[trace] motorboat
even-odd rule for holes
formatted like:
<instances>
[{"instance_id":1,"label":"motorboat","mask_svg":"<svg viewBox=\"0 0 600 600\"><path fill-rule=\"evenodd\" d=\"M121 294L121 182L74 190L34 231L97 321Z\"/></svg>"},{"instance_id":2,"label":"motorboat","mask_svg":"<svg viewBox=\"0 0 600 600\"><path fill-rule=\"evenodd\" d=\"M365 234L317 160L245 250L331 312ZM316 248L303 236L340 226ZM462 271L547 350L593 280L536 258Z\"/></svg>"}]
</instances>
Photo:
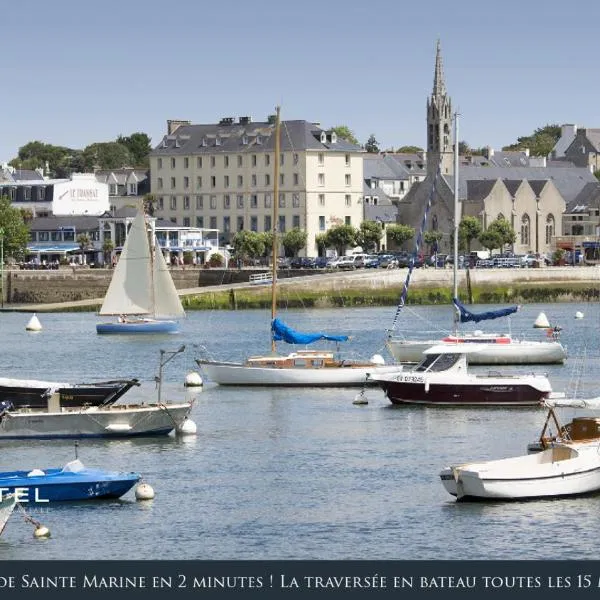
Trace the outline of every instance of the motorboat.
<instances>
[{"instance_id":1,"label":"motorboat","mask_svg":"<svg viewBox=\"0 0 600 600\"><path fill-rule=\"evenodd\" d=\"M178 319L185 316L184 310L159 244L152 228L147 221L142 203L140 204L117 263L102 305L98 314L105 316L118 316L117 320L101 322L96 325L97 334L158 334L177 333L179 329Z\"/></svg>"},{"instance_id":2,"label":"motorboat","mask_svg":"<svg viewBox=\"0 0 600 600\"><path fill-rule=\"evenodd\" d=\"M541 364L562 364L567 356L566 348L559 341L560 328L551 327L546 330L546 339L538 340L518 339L509 334L487 333L479 330L463 334L454 333L441 338L425 340L407 339L398 336L390 338L387 342L387 347L396 361L403 362L419 362L424 350L434 345L449 345L465 347L471 344L476 344L481 348L478 352L470 354L468 358L470 364L479 365L518 365ZM518 307L513 307L480 313L471 313L455 298L454 303L462 321L492 319L508 315L510 311L515 312Z\"/></svg>"},{"instance_id":3,"label":"motorboat","mask_svg":"<svg viewBox=\"0 0 600 600\"><path fill-rule=\"evenodd\" d=\"M425 350L423 359L417 366L397 374L370 374L369 379L379 384L393 404L419 404L449 406L527 406L538 405L552 393L551 384L545 374L537 374L503 373L498 371L470 372L467 365L467 356L480 350L479 345L471 344L467 347L448 345L437 345Z\"/></svg>"},{"instance_id":4,"label":"motorboat","mask_svg":"<svg viewBox=\"0 0 600 600\"><path fill-rule=\"evenodd\" d=\"M560 426L554 410L556 406L575 406L566 400L548 401L544 404L550 409L540 437L539 451L520 456L488 461L467 463L445 468L441 471L440 476L444 488L458 500L479 499L509 500L571 496L592 493L600 490L600 420L595 417L584 417L575 419L565 426ZM549 424L554 419L557 429L556 435L547 435Z\"/></svg>"},{"instance_id":5,"label":"motorboat","mask_svg":"<svg viewBox=\"0 0 600 600\"><path fill-rule=\"evenodd\" d=\"M47 396L55 392L59 394L60 402L63 407L96 406L106 406L114 403L133 387L140 385L138 379L130 379L94 382L88 383L73 383L28 379L0 378L0 406L11 406L15 408L28 407L34 409L45 408L47 404Z\"/></svg>"},{"instance_id":6,"label":"motorboat","mask_svg":"<svg viewBox=\"0 0 600 600\"><path fill-rule=\"evenodd\" d=\"M131 489L141 478L140 474L133 472L116 472L85 467L81 461L77 459L69 462L63 468L50 468L0 472L0 502L9 496L13 497L11 502L26 503L47 503L67 501L77 501L106 498L119 498Z\"/></svg>"}]
</instances>

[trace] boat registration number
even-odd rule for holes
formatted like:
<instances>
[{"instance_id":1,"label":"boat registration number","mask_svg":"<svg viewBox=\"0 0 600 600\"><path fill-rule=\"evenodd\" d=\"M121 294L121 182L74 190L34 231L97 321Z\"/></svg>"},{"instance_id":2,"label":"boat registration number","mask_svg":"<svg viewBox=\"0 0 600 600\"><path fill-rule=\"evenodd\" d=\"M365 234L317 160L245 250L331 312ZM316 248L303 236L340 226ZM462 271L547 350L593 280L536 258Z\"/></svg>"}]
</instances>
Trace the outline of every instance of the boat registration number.
<instances>
[{"instance_id":1,"label":"boat registration number","mask_svg":"<svg viewBox=\"0 0 600 600\"><path fill-rule=\"evenodd\" d=\"M424 378L423 376L415 375L404 375L399 378L399 380L403 382L418 383L422 383L424 382Z\"/></svg>"}]
</instances>

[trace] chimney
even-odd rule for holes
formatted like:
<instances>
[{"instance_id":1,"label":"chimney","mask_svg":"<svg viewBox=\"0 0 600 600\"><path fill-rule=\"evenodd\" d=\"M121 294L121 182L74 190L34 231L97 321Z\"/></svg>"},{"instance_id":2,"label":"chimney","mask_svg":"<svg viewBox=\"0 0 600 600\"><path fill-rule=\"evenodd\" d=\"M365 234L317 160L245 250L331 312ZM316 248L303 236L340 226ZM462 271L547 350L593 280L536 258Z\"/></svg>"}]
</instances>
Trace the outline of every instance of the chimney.
<instances>
[{"instance_id":1,"label":"chimney","mask_svg":"<svg viewBox=\"0 0 600 600\"><path fill-rule=\"evenodd\" d=\"M172 135L179 127L187 125L191 125L191 121L187 120L167 120L167 135Z\"/></svg>"}]
</instances>

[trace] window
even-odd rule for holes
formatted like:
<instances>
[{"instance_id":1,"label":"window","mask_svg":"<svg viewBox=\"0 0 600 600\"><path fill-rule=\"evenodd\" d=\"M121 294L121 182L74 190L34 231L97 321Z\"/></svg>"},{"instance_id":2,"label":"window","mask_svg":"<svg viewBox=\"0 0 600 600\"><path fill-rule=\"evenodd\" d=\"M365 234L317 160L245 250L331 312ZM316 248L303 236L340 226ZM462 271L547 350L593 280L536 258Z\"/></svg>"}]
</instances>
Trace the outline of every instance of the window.
<instances>
[{"instance_id":1,"label":"window","mask_svg":"<svg viewBox=\"0 0 600 600\"><path fill-rule=\"evenodd\" d=\"M158 208L159 210L163 210L164 208L164 199L162 196L158 198Z\"/></svg>"},{"instance_id":2,"label":"window","mask_svg":"<svg viewBox=\"0 0 600 600\"><path fill-rule=\"evenodd\" d=\"M270 164L270 156L269 154L265 154L265 166L269 166Z\"/></svg>"},{"instance_id":3,"label":"window","mask_svg":"<svg viewBox=\"0 0 600 600\"><path fill-rule=\"evenodd\" d=\"M283 173L281 173L280 176L280 185L282 185L283 186L285 181L285 177Z\"/></svg>"},{"instance_id":4,"label":"window","mask_svg":"<svg viewBox=\"0 0 600 600\"><path fill-rule=\"evenodd\" d=\"M237 231L243 231L244 227L244 217L240 216L238 216L237 219Z\"/></svg>"},{"instance_id":5,"label":"window","mask_svg":"<svg viewBox=\"0 0 600 600\"><path fill-rule=\"evenodd\" d=\"M204 217L202 216L197 216L196 219L196 227L199 228L204 228Z\"/></svg>"},{"instance_id":6,"label":"window","mask_svg":"<svg viewBox=\"0 0 600 600\"><path fill-rule=\"evenodd\" d=\"M225 194L223 198L223 208L227 210L231 208L230 203L230 196L229 194Z\"/></svg>"},{"instance_id":7,"label":"window","mask_svg":"<svg viewBox=\"0 0 600 600\"><path fill-rule=\"evenodd\" d=\"M184 217L183 220L183 226L186 227L190 227L190 218L188 217Z\"/></svg>"},{"instance_id":8,"label":"window","mask_svg":"<svg viewBox=\"0 0 600 600\"><path fill-rule=\"evenodd\" d=\"M33 242L37 240L37 233L33 231L30 231L29 236L29 240Z\"/></svg>"},{"instance_id":9,"label":"window","mask_svg":"<svg viewBox=\"0 0 600 600\"><path fill-rule=\"evenodd\" d=\"M319 206L325 206L325 195L323 194L319 194L318 197Z\"/></svg>"},{"instance_id":10,"label":"window","mask_svg":"<svg viewBox=\"0 0 600 600\"><path fill-rule=\"evenodd\" d=\"M59 231L52 231L51 234L51 241L61 241L61 232Z\"/></svg>"},{"instance_id":11,"label":"window","mask_svg":"<svg viewBox=\"0 0 600 600\"><path fill-rule=\"evenodd\" d=\"M128 191L129 195L137 195L137 183L130 183L128 186Z\"/></svg>"},{"instance_id":12,"label":"window","mask_svg":"<svg viewBox=\"0 0 600 600\"><path fill-rule=\"evenodd\" d=\"M184 157L184 167L185 169L189 168L189 159L188 157Z\"/></svg>"},{"instance_id":13,"label":"window","mask_svg":"<svg viewBox=\"0 0 600 600\"><path fill-rule=\"evenodd\" d=\"M189 177L185 176L184 179L184 187L185 189L189 189L190 183Z\"/></svg>"},{"instance_id":14,"label":"window","mask_svg":"<svg viewBox=\"0 0 600 600\"><path fill-rule=\"evenodd\" d=\"M183 201L183 209L185 210L189 210L190 208L190 197L188 196L184 196Z\"/></svg>"},{"instance_id":15,"label":"window","mask_svg":"<svg viewBox=\"0 0 600 600\"><path fill-rule=\"evenodd\" d=\"M46 194L46 188L44 187L39 187L38 190L38 199L41 200L45 200Z\"/></svg>"},{"instance_id":16,"label":"window","mask_svg":"<svg viewBox=\"0 0 600 600\"><path fill-rule=\"evenodd\" d=\"M158 189L162 189L163 187L163 179L162 177L158 177L157 181L157 185Z\"/></svg>"},{"instance_id":17,"label":"window","mask_svg":"<svg viewBox=\"0 0 600 600\"><path fill-rule=\"evenodd\" d=\"M177 224L177 218L175 217L171 217L170 220L171 223L176 224Z\"/></svg>"},{"instance_id":18,"label":"window","mask_svg":"<svg viewBox=\"0 0 600 600\"><path fill-rule=\"evenodd\" d=\"M237 178L237 186L239 187L243 187L243 177L242 175L238 175Z\"/></svg>"},{"instance_id":19,"label":"window","mask_svg":"<svg viewBox=\"0 0 600 600\"><path fill-rule=\"evenodd\" d=\"M350 166L351 163L350 154L346 154L345 157L345 164L346 166Z\"/></svg>"},{"instance_id":20,"label":"window","mask_svg":"<svg viewBox=\"0 0 600 600\"><path fill-rule=\"evenodd\" d=\"M230 183L229 176L227 175L225 176L224 177L224 186L225 188L229 188Z\"/></svg>"},{"instance_id":21,"label":"window","mask_svg":"<svg viewBox=\"0 0 600 600\"><path fill-rule=\"evenodd\" d=\"M270 193L266 193L264 199L264 207L267 208L271 208L271 195Z\"/></svg>"},{"instance_id":22,"label":"window","mask_svg":"<svg viewBox=\"0 0 600 600\"><path fill-rule=\"evenodd\" d=\"M292 196L292 207L295 208L299 208L300 204L300 197L298 193L293 193Z\"/></svg>"},{"instance_id":23,"label":"window","mask_svg":"<svg viewBox=\"0 0 600 600\"><path fill-rule=\"evenodd\" d=\"M215 216L211 216L210 219L210 229L217 229L217 217Z\"/></svg>"},{"instance_id":24,"label":"window","mask_svg":"<svg viewBox=\"0 0 600 600\"><path fill-rule=\"evenodd\" d=\"M157 167L158 169L162 169L163 165L162 158L158 158L157 161Z\"/></svg>"},{"instance_id":25,"label":"window","mask_svg":"<svg viewBox=\"0 0 600 600\"><path fill-rule=\"evenodd\" d=\"M196 185L197 189L201 189L202 187L202 178L201 176L197 176L196 181Z\"/></svg>"},{"instance_id":26,"label":"window","mask_svg":"<svg viewBox=\"0 0 600 600\"><path fill-rule=\"evenodd\" d=\"M552 241L554 234L555 223L553 215L548 215L546 220L545 237L545 241L546 245L550 245Z\"/></svg>"},{"instance_id":27,"label":"window","mask_svg":"<svg viewBox=\"0 0 600 600\"><path fill-rule=\"evenodd\" d=\"M296 165L297 165L299 161L299 157L298 153L294 153L293 156L293 164Z\"/></svg>"},{"instance_id":28,"label":"window","mask_svg":"<svg viewBox=\"0 0 600 600\"><path fill-rule=\"evenodd\" d=\"M254 232L257 232L258 230L258 220L257 216L251 216L250 221L250 230Z\"/></svg>"},{"instance_id":29,"label":"window","mask_svg":"<svg viewBox=\"0 0 600 600\"><path fill-rule=\"evenodd\" d=\"M265 174L265 186L270 186L270 174Z\"/></svg>"},{"instance_id":30,"label":"window","mask_svg":"<svg viewBox=\"0 0 600 600\"><path fill-rule=\"evenodd\" d=\"M252 194L250 198L250 208L256 209L258 206L258 197L256 194Z\"/></svg>"},{"instance_id":31,"label":"window","mask_svg":"<svg viewBox=\"0 0 600 600\"><path fill-rule=\"evenodd\" d=\"M229 167L229 156L224 156L224 167L227 168Z\"/></svg>"},{"instance_id":32,"label":"window","mask_svg":"<svg viewBox=\"0 0 600 600\"><path fill-rule=\"evenodd\" d=\"M214 168L216 164L216 160L215 156L211 156L210 159L210 164L211 168Z\"/></svg>"},{"instance_id":33,"label":"window","mask_svg":"<svg viewBox=\"0 0 600 600\"><path fill-rule=\"evenodd\" d=\"M177 196L172 196L170 199L170 209L172 210L176 210L177 208Z\"/></svg>"},{"instance_id":34,"label":"window","mask_svg":"<svg viewBox=\"0 0 600 600\"><path fill-rule=\"evenodd\" d=\"M351 217L349 216L345 216L345 225L351 225Z\"/></svg>"},{"instance_id":35,"label":"window","mask_svg":"<svg viewBox=\"0 0 600 600\"><path fill-rule=\"evenodd\" d=\"M202 168L203 165L203 161L202 157L197 157L196 164L197 164L197 168Z\"/></svg>"},{"instance_id":36,"label":"window","mask_svg":"<svg viewBox=\"0 0 600 600\"><path fill-rule=\"evenodd\" d=\"M286 220L285 215L280 215L278 220L279 232L284 233L286 232Z\"/></svg>"},{"instance_id":37,"label":"window","mask_svg":"<svg viewBox=\"0 0 600 600\"><path fill-rule=\"evenodd\" d=\"M298 173L294 173L293 176L293 182L294 186L295 186L299 185L299 175Z\"/></svg>"},{"instance_id":38,"label":"window","mask_svg":"<svg viewBox=\"0 0 600 600\"><path fill-rule=\"evenodd\" d=\"M322 153L318 153L318 165L320 166L324 165L324 154Z\"/></svg>"},{"instance_id":39,"label":"window","mask_svg":"<svg viewBox=\"0 0 600 600\"><path fill-rule=\"evenodd\" d=\"M284 155L282 152L280 155L280 166L283 166L284 164Z\"/></svg>"},{"instance_id":40,"label":"window","mask_svg":"<svg viewBox=\"0 0 600 600\"><path fill-rule=\"evenodd\" d=\"M257 155L255 154L254 153L251 157L251 163L252 167L256 167L257 165Z\"/></svg>"},{"instance_id":41,"label":"window","mask_svg":"<svg viewBox=\"0 0 600 600\"><path fill-rule=\"evenodd\" d=\"M171 185L171 189L175 189L176 187L176 179L175 177L171 177L170 179Z\"/></svg>"},{"instance_id":42,"label":"window","mask_svg":"<svg viewBox=\"0 0 600 600\"><path fill-rule=\"evenodd\" d=\"M273 230L272 229L272 220L270 215L266 215L264 218L264 230L265 232Z\"/></svg>"},{"instance_id":43,"label":"window","mask_svg":"<svg viewBox=\"0 0 600 600\"><path fill-rule=\"evenodd\" d=\"M223 231L226 233L230 232L231 227L230 226L230 218L229 216L225 216L223 219Z\"/></svg>"},{"instance_id":44,"label":"window","mask_svg":"<svg viewBox=\"0 0 600 600\"><path fill-rule=\"evenodd\" d=\"M285 208L285 193L279 193L279 202L278 204L279 208Z\"/></svg>"},{"instance_id":45,"label":"window","mask_svg":"<svg viewBox=\"0 0 600 600\"><path fill-rule=\"evenodd\" d=\"M215 188L216 186L216 176L211 176L211 188Z\"/></svg>"},{"instance_id":46,"label":"window","mask_svg":"<svg viewBox=\"0 0 600 600\"><path fill-rule=\"evenodd\" d=\"M293 215L292 219L293 219L292 227L296 229L299 229L300 227L300 216L298 215Z\"/></svg>"},{"instance_id":47,"label":"window","mask_svg":"<svg viewBox=\"0 0 600 600\"><path fill-rule=\"evenodd\" d=\"M345 205L348 207L352 206L351 205L351 196L350 194L346 194L345 197Z\"/></svg>"},{"instance_id":48,"label":"window","mask_svg":"<svg viewBox=\"0 0 600 600\"><path fill-rule=\"evenodd\" d=\"M350 174L346 174L345 177L345 184L346 186L350 186L351 184L351 176Z\"/></svg>"},{"instance_id":49,"label":"window","mask_svg":"<svg viewBox=\"0 0 600 600\"><path fill-rule=\"evenodd\" d=\"M173 156L173 158L171 158L171 168L174 169L176 168L176 160Z\"/></svg>"},{"instance_id":50,"label":"window","mask_svg":"<svg viewBox=\"0 0 600 600\"><path fill-rule=\"evenodd\" d=\"M39 231L38 237L39 241L49 241L49 232L47 231L41 231L40 233Z\"/></svg>"},{"instance_id":51,"label":"window","mask_svg":"<svg viewBox=\"0 0 600 600\"><path fill-rule=\"evenodd\" d=\"M325 184L325 177L324 173L319 173L318 176L318 185L320 186L324 186Z\"/></svg>"},{"instance_id":52,"label":"window","mask_svg":"<svg viewBox=\"0 0 600 600\"><path fill-rule=\"evenodd\" d=\"M243 165L243 157L242 155L238 155L237 158L237 165L238 167L242 167Z\"/></svg>"},{"instance_id":53,"label":"window","mask_svg":"<svg viewBox=\"0 0 600 600\"><path fill-rule=\"evenodd\" d=\"M257 183L257 176L256 174L252 174L251 177L251 185L252 187L256 187Z\"/></svg>"},{"instance_id":54,"label":"window","mask_svg":"<svg viewBox=\"0 0 600 600\"><path fill-rule=\"evenodd\" d=\"M197 195L196 198L196 210L203 210L204 206L203 197L203 195Z\"/></svg>"},{"instance_id":55,"label":"window","mask_svg":"<svg viewBox=\"0 0 600 600\"><path fill-rule=\"evenodd\" d=\"M210 208L212 209L216 209L217 207L217 200L216 195L211 195L210 198Z\"/></svg>"},{"instance_id":56,"label":"window","mask_svg":"<svg viewBox=\"0 0 600 600\"><path fill-rule=\"evenodd\" d=\"M237 197L237 208L239 209L243 209L244 207L244 197L242 194L238 194Z\"/></svg>"},{"instance_id":57,"label":"window","mask_svg":"<svg viewBox=\"0 0 600 600\"><path fill-rule=\"evenodd\" d=\"M530 241L529 230L530 232L530 221L529 216L525 214L522 218L521 223L521 243L525 245L529 245Z\"/></svg>"}]
</instances>

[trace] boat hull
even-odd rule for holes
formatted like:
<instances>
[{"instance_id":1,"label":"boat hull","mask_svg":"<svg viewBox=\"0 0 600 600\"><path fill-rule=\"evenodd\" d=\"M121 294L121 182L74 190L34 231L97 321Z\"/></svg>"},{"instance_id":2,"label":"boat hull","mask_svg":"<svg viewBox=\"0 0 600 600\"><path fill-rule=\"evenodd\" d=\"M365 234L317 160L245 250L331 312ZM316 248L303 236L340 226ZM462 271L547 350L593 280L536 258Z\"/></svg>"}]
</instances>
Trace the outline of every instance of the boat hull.
<instances>
[{"instance_id":1,"label":"boat hull","mask_svg":"<svg viewBox=\"0 0 600 600\"><path fill-rule=\"evenodd\" d=\"M480 351L469 355L468 360L469 364L480 365L516 365L539 364L562 364L567 356L563 346L558 342L530 342L513 340L509 343L481 343L475 336L471 341L483 347ZM391 353L398 362L418 362L422 360L424 351L434 345L447 344L451 346L461 345L467 347L472 343L458 344L454 342L445 342L441 340L418 341L404 340L390 340L387 344Z\"/></svg>"},{"instance_id":2,"label":"boat hull","mask_svg":"<svg viewBox=\"0 0 600 600\"><path fill-rule=\"evenodd\" d=\"M48 391L54 389L58 392L61 406L66 407L93 406L108 405L114 403L120 398L132 387L139 384L137 379L72 385L34 380L21 380L0 378L0 402L5 402L16 408L28 407L35 409L45 409L48 404Z\"/></svg>"},{"instance_id":3,"label":"boat hull","mask_svg":"<svg viewBox=\"0 0 600 600\"><path fill-rule=\"evenodd\" d=\"M1 535L16 505L16 500L14 494L10 495L8 493L2 494L2 498L0 500L0 535Z\"/></svg>"},{"instance_id":4,"label":"boat hull","mask_svg":"<svg viewBox=\"0 0 600 600\"><path fill-rule=\"evenodd\" d=\"M135 472L126 473L112 472L96 469L84 469L76 473L64 472L60 469L50 469L44 470L44 475L36 476L28 476L26 472L0 473L0 489L4 495L9 494L18 494L18 502L43 503L109 498L119 498L127 492L140 480L141 476Z\"/></svg>"},{"instance_id":5,"label":"boat hull","mask_svg":"<svg viewBox=\"0 0 600 600\"><path fill-rule=\"evenodd\" d=\"M191 411L191 403L144 405L117 405L103 409L93 408L64 410L60 412L49 412L24 410L4 412L0 420L0 439L111 438L137 437L144 436L167 435L172 431L181 429Z\"/></svg>"},{"instance_id":6,"label":"boat hull","mask_svg":"<svg viewBox=\"0 0 600 600\"><path fill-rule=\"evenodd\" d=\"M361 366L310 368L284 368L252 367L239 363L230 363L209 361L197 359L197 363L208 379L220 385L243 386L277 386L300 387L304 386L327 387L346 387L361 386L372 383L368 376L375 374L391 374L401 372L403 367L398 365L382 366Z\"/></svg>"},{"instance_id":7,"label":"boat hull","mask_svg":"<svg viewBox=\"0 0 600 600\"><path fill-rule=\"evenodd\" d=\"M482 382L465 382L431 383L393 380L389 379L376 379L379 384L392 404L415 404L461 406L481 405L486 406L538 406L543 399L549 396L551 390L541 389L529 384L520 383L516 381L512 383L494 381Z\"/></svg>"},{"instance_id":8,"label":"boat hull","mask_svg":"<svg viewBox=\"0 0 600 600\"><path fill-rule=\"evenodd\" d=\"M118 323L120 322L112 322L98 323L96 326L97 333L106 335L115 334L127 335L148 334L170 334L179 332L179 325L177 321L169 320L139 320L141 321Z\"/></svg>"},{"instance_id":9,"label":"boat hull","mask_svg":"<svg viewBox=\"0 0 600 600\"><path fill-rule=\"evenodd\" d=\"M471 464L447 468L440 473L442 483L447 492L459 500L510 500L572 496L593 493L600 490L600 458L597 444L594 449L575 454L574 458L566 460L552 460L552 454L558 448L551 448L538 454L477 464Z\"/></svg>"}]
</instances>

